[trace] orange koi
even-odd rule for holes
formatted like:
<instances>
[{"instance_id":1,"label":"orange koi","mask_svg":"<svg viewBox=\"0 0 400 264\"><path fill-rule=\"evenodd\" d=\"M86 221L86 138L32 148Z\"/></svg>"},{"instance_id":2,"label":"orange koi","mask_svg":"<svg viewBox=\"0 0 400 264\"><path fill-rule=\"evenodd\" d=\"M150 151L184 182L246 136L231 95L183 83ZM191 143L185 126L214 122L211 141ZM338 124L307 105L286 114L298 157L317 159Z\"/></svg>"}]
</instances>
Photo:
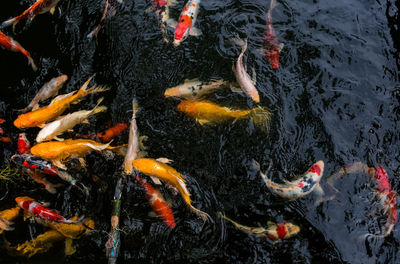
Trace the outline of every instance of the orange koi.
<instances>
[{"instance_id":1,"label":"orange koi","mask_svg":"<svg viewBox=\"0 0 400 264\"><path fill-rule=\"evenodd\" d=\"M15 208L3 210L4 211L0 211L0 234L2 234L4 230L7 231L13 230L14 228L10 226L14 223L12 222L11 221L17 217L19 213L20 209L20 207L15 207Z\"/></svg>"},{"instance_id":2,"label":"orange koi","mask_svg":"<svg viewBox=\"0 0 400 264\"><path fill-rule=\"evenodd\" d=\"M212 122L218 122L225 121L231 119L240 119L247 118L251 115L254 124L259 125L264 129L267 129L271 114L268 110L259 107L249 110L233 110L229 108L220 106L213 103L209 101L196 101L184 100L177 106L179 110L196 119L197 122L202 125Z\"/></svg>"},{"instance_id":3,"label":"orange koi","mask_svg":"<svg viewBox=\"0 0 400 264\"><path fill-rule=\"evenodd\" d=\"M182 197L187 205L197 214L205 221L212 218L208 214L200 210L195 208L191 203L190 194L186 186L186 181L179 172L178 172L173 168L169 166L160 159L156 160L148 158L142 158L136 159L132 162L133 167L137 170L149 176L153 176L165 181L177 188ZM162 160L165 161L165 159Z\"/></svg>"},{"instance_id":4,"label":"orange koi","mask_svg":"<svg viewBox=\"0 0 400 264\"><path fill-rule=\"evenodd\" d=\"M111 127L104 131L97 133L96 135L99 140L104 143L108 142L112 140L116 137L120 135L128 126L126 123L117 123L115 126Z\"/></svg>"},{"instance_id":5,"label":"orange koi","mask_svg":"<svg viewBox=\"0 0 400 264\"><path fill-rule=\"evenodd\" d=\"M69 161L74 158L78 158L83 166L85 166L84 160L82 158L94 150L97 151L110 150L120 152L125 145L113 147L109 146L111 142L105 144L99 143L95 141L87 139L68 139L63 141L53 141L41 143L36 145L31 148L31 153L42 158L50 161L56 166L63 169L67 169L63 162Z\"/></svg>"},{"instance_id":6,"label":"orange koi","mask_svg":"<svg viewBox=\"0 0 400 264\"><path fill-rule=\"evenodd\" d=\"M37 68L29 52L24 49L20 44L11 38L7 36L1 31L0 32L0 46L8 50L22 53L28 60L28 65L29 63L36 72Z\"/></svg>"},{"instance_id":7,"label":"orange koi","mask_svg":"<svg viewBox=\"0 0 400 264\"><path fill-rule=\"evenodd\" d=\"M0 137L0 142L6 143L10 143L11 141L12 140L8 137Z\"/></svg>"},{"instance_id":8,"label":"orange koi","mask_svg":"<svg viewBox=\"0 0 400 264\"><path fill-rule=\"evenodd\" d=\"M172 210L171 209L165 201L162 195L158 190L154 188L142 178L137 176L136 175L136 179L143 188L145 191L147 197L154 211L163 219L166 224L172 228L176 227L175 226L175 222Z\"/></svg>"},{"instance_id":9,"label":"orange koi","mask_svg":"<svg viewBox=\"0 0 400 264\"><path fill-rule=\"evenodd\" d=\"M6 27L12 25L14 30L17 23L22 20L24 19L28 19L32 21L36 15L45 13L49 11L53 14L55 9L55 7L59 1L60 0L38 0L30 7L26 10L20 15L18 16L8 20L2 23L2 27Z\"/></svg>"},{"instance_id":10,"label":"orange koi","mask_svg":"<svg viewBox=\"0 0 400 264\"><path fill-rule=\"evenodd\" d=\"M60 95L53 99L49 105L38 109L34 111L19 115L17 119L14 121L14 125L18 128L41 126L45 123L57 117L63 113L72 103L77 103L84 97L90 94L94 93L103 92L108 90L108 88L93 86L87 90L87 86L92 78L91 76L78 91L74 91L68 94Z\"/></svg>"}]
</instances>

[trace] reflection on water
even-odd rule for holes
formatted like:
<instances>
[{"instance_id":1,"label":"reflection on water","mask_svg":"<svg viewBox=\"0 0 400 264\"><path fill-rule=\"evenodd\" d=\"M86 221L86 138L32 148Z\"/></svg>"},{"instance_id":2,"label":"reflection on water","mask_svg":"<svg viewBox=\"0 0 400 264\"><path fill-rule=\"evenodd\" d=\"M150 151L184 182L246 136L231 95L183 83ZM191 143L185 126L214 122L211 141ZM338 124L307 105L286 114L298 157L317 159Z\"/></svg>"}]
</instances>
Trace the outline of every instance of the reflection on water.
<instances>
[{"instance_id":1,"label":"reflection on water","mask_svg":"<svg viewBox=\"0 0 400 264\"><path fill-rule=\"evenodd\" d=\"M252 159L257 160L274 181L292 180L319 159L324 160L325 168L321 186L329 192L325 179L346 164L361 160L371 166L382 165L387 171L394 191L399 189L400 162L399 155L399 43L396 37L399 5L394 1L279 1L273 12L273 23L276 35L284 47L280 55L280 69L272 70L266 58L256 50L261 48L268 1L203 1L196 24L204 33L199 37L191 36L177 48L164 43L156 14L147 11L152 1L126 1L116 7L117 13L99 33L97 41L87 39L87 34L96 27L103 13L104 1L59 1L61 13L40 15L30 23L19 23L14 34L11 29L3 30L30 51L39 69L36 73L30 69L25 58L16 53L1 51L1 74L0 117L8 121L1 126L14 143L1 145L1 161L15 153L19 130L11 125L18 113L12 110L26 106L45 82L61 74L68 74L69 80L61 93L74 91L90 76L95 73L95 83L111 87L103 103L109 111L92 119L90 124L76 127L78 133L87 134L104 130L109 119L114 123L130 121L131 98L137 97L141 108L137 118L140 133L149 137L146 143L149 158L165 157L174 160L173 167L186 176L195 206L211 215L215 222L205 224L185 207L184 202L162 186L162 191L172 204L177 226L172 231L158 219L147 216L151 209L140 186L131 179L127 185L121 212L122 228L120 262L141 261L156 263L190 262L197 263L261 263L302 262L398 263L400 256L397 252L400 238L397 231L385 239L361 240L360 235L370 232L378 232L384 221L380 221L374 211L377 206L371 191L374 187L368 176L361 173L347 174L335 185L340 191L337 197L315 208L312 194L292 202L272 195L252 166ZM95 219L97 229L89 236L74 242L79 250L73 255L65 258L62 245L55 246L50 252L33 258L34 263L56 260L73 263L106 259L104 246L110 229L111 201L122 162L121 156L110 160L94 152L87 157L88 171L74 169L74 175L92 189L88 199L77 190L66 186L54 195L46 193L35 183L25 180L9 185L8 191L1 184L0 209L10 208L16 196L27 195L46 201L66 215L80 214ZM205 81L212 79L235 80L231 68L241 49L229 40L237 34L248 39L247 64L256 70L261 105L269 108L273 114L270 130L267 134L247 120L228 122L213 126L202 126L176 109L179 100L163 98L164 90L196 77ZM301 230L298 236L275 244L265 239L250 236L221 221L216 214L217 210L247 226L265 226L268 221L278 222L289 221L299 225ZM221 105L248 109L257 106L247 96L222 89L206 98ZM37 224L17 221L15 231L6 233L6 238L14 243L20 243L43 232L45 228ZM32 1L12 1L0 11L1 22L16 15L30 5ZM79 105L71 107L71 111L94 108L98 97L90 96ZM177 19L185 2L181 0L169 10L171 16ZM32 143L39 129L24 129ZM115 140L115 145L128 142L127 132ZM1 260L14 262L15 258L6 256L5 249L1 249ZM167 29L167 34L172 40L173 30ZM101 180L92 181L94 174Z\"/></svg>"}]
</instances>

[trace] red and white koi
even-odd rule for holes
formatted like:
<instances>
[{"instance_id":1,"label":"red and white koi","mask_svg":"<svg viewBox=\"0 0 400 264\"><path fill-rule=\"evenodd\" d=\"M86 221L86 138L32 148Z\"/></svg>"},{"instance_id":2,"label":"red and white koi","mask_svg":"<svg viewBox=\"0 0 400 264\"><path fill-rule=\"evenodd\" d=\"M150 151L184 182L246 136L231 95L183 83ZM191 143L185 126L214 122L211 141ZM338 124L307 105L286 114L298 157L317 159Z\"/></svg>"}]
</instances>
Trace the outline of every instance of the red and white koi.
<instances>
[{"instance_id":1,"label":"red and white koi","mask_svg":"<svg viewBox=\"0 0 400 264\"><path fill-rule=\"evenodd\" d=\"M190 35L197 36L201 35L201 31L197 28L194 27L199 11L200 1L202 0L188 0L188 1L180 15L177 25L175 29L174 39L173 46L178 46Z\"/></svg>"},{"instance_id":2,"label":"red and white koi","mask_svg":"<svg viewBox=\"0 0 400 264\"><path fill-rule=\"evenodd\" d=\"M18 111L24 113L28 111L33 110L33 111L39 109L39 102L41 102L58 94L59 89L61 88L68 79L68 75L61 75L61 76L54 78L53 77L50 81L43 85L43 86L36 95L26 108L20 110Z\"/></svg>"},{"instance_id":3,"label":"red and white koi","mask_svg":"<svg viewBox=\"0 0 400 264\"><path fill-rule=\"evenodd\" d=\"M289 222L283 222L278 225L272 222L268 221L268 227L250 227L242 225L238 223L227 217L220 212L217 214L224 219L230 222L238 229L248 233L255 236L262 237L267 237L275 242L277 242L283 239L287 239L295 235L300 232L300 227Z\"/></svg>"},{"instance_id":4,"label":"red and white koi","mask_svg":"<svg viewBox=\"0 0 400 264\"><path fill-rule=\"evenodd\" d=\"M232 70L234 73L237 81L240 86L241 90L255 102L258 103L260 102L260 98L257 90L255 86L255 81L252 80L246 70L247 67L243 67L243 56L247 48L247 39L244 40L236 39L233 41L240 46L242 47L241 53L240 54L236 62L236 68L234 64L232 66ZM255 80L255 71L253 71L253 77Z\"/></svg>"},{"instance_id":5,"label":"red and white koi","mask_svg":"<svg viewBox=\"0 0 400 264\"><path fill-rule=\"evenodd\" d=\"M67 224L74 224L79 223L79 221L69 220L60 215L56 212L53 210L48 208L37 202L32 198L25 196L21 197L16 197L15 200L16 201L18 206L25 210L28 214L40 220L49 221L59 222Z\"/></svg>"},{"instance_id":6,"label":"red and white koi","mask_svg":"<svg viewBox=\"0 0 400 264\"><path fill-rule=\"evenodd\" d=\"M154 188L142 178L136 175L136 179L143 188L149 201L149 202L153 209L157 214L159 216L164 220L165 224L166 224L172 228L176 227L175 226L175 222L172 210L171 209L168 205L164 199L162 195L158 190Z\"/></svg>"},{"instance_id":7,"label":"red and white koi","mask_svg":"<svg viewBox=\"0 0 400 264\"><path fill-rule=\"evenodd\" d=\"M272 181L265 175L262 173L257 162L255 162L255 166L260 172L260 174L268 188L274 193L284 198L295 199L302 197L314 191L315 190L322 197L323 191L319 183L323 174L324 166L324 162L321 160L314 164L301 176L297 180L290 182L286 181L285 184L279 184ZM320 199L316 202L319 203Z\"/></svg>"},{"instance_id":8,"label":"red and white koi","mask_svg":"<svg viewBox=\"0 0 400 264\"><path fill-rule=\"evenodd\" d=\"M0 32L0 46L4 48L5 49L16 52L19 52L23 54L28 60L28 65L29 63L36 72L37 68L29 52L24 49L20 44L11 38L7 36L1 31Z\"/></svg>"},{"instance_id":9,"label":"red and white koi","mask_svg":"<svg viewBox=\"0 0 400 264\"><path fill-rule=\"evenodd\" d=\"M29 154L30 152L31 145L29 141L26 137L26 133L20 133L18 137L18 143L17 141L18 149L18 153L23 154Z\"/></svg>"},{"instance_id":10,"label":"red and white koi","mask_svg":"<svg viewBox=\"0 0 400 264\"><path fill-rule=\"evenodd\" d=\"M272 68L275 69L279 68L279 54L283 47L283 43L279 44L278 38L276 36L274 29L272 25L272 11L273 9L276 5L276 0L271 0L270 7L267 14L267 19L265 28L265 32L263 37L263 41L264 51L266 56L270 63Z\"/></svg>"},{"instance_id":11,"label":"red and white koi","mask_svg":"<svg viewBox=\"0 0 400 264\"><path fill-rule=\"evenodd\" d=\"M55 7L60 0L38 0L30 7L26 10L20 15L18 16L8 20L2 23L2 27L6 27L12 25L14 30L17 23L22 20L24 19L28 19L32 21L36 15L45 13L49 11L52 15L55 11Z\"/></svg>"}]
</instances>

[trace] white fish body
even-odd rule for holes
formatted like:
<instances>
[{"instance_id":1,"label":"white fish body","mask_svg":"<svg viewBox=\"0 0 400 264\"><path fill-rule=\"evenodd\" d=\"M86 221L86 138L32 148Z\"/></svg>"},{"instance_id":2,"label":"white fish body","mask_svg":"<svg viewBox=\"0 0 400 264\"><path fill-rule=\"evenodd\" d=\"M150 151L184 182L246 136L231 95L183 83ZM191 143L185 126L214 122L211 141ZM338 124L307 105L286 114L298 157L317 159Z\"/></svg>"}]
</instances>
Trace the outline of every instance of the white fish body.
<instances>
[{"instance_id":1,"label":"white fish body","mask_svg":"<svg viewBox=\"0 0 400 264\"><path fill-rule=\"evenodd\" d=\"M201 97L218 89L228 86L228 82L223 80L219 80L208 82L203 82L196 78L191 80L186 79L183 84L167 89L164 94L165 97L172 97L172 96L189 99L193 99L192 100L201 98Z\"/></svg>"},{"instance_id":2,"label":"white fish body","mask_svg":"<svg viewBox=\"0 0 400 264\"><path fill-rule=\"evenodd\" d=\"M133 167L132 162L136 159L139 152L139 135L137 126L136 121L136 114L138 111L138 105L136 100L135 98L132 102L132 110L133 108L132 119L130 125L129 138L127 152L125 156L124 163L123 162L124 173L128 175L132 174L133 170Z\"/></svg>"}]
</instances>

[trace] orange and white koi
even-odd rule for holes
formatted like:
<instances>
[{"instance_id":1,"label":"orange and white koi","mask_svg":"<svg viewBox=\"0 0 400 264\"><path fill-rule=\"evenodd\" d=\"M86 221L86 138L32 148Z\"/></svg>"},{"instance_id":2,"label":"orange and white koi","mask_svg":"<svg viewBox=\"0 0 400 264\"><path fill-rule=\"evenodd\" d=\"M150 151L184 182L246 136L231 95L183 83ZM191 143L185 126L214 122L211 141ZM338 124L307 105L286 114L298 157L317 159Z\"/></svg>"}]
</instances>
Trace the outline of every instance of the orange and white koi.
<instances>
[{"instance_id":1,"label":"orange and white koi","mask_svg":"<svg viewBox=\"0 0 400 264\"><path fill-rule=\"evenodd\" d=\"M187 205L197 214L205 221L212 218L208 214L196 208L191 204L190 195L186 185L186 181L179 172L165 163L163 163L169 161L166 159L158 159L158 160L147 158L142 158L136 159L132 162L133 167L137 170L149 176L153 176L165 181L170 184L174 187L177 188L182 197Z\"/></svg>"},{"instance_id":2,"label":"orange and white koi","mask_svg":"<svg viewBox=\"0 0 400 264\"><path fill-rule=\"evenodd\" d=\"M108 90L108 88L102 87L93 86L87 90L87 86L92 78L91 76L78 91L74 91L70 93L66 94L60 95L53 99L49 105L38 109L34 111L19 115L17 119L14 121L14 125L18 128L41 126L45 123L52 120L60 115L73 103L77 103L84 97L90 94L94 93L103 92Z\"/></svg>"},{"instance_id":3,"label":"orange and white koi","mask_svg":"<svg viewBox=\"0 0 400 264\"><path fill-rule=\"evenodd\" d=\"M157 214L159 216L164 220L165 224L166 224L172 228L176 227L175 226L175 222L172 210L171 209L168 205L164 199L162 195L158 190L154 188L142 178L137 176L136 175L136 179L143 188L145 191L148 200L153 209Z\"/></svg>"},{"instance_id":4,"label":"orange and white koi","mask_svg":"<svg viewBox=\"0 0 400 264\"><path fill-rule=\"evenodd\" d=\"M267 14L267 19L265 28L265 32L263 37L263 41L264 51L266 56L270 63L272 68L275 69L279 68L279 54L283 48L283 43L279 44L278 38L276 36L274 29L272 25L272 11L273 9L276 5L276 0L271 0L270 7Z\"/></svg>"},{"instance_id":5,"label":"orange and white koi","mask_svg":"<svg viewBox=\"0 0 400 264\"><path fill-rule=\"evenodd\" d=\"M186 79L183 84L170 88L166 89L164 95L166 98L171 97L177 97L184 98L192 100L198 99L206 94L211 93L218 89L229 86L231 84L228 82L223 80L219 80L208 82L203 82L196 78L191 80Z\"/></svg>"},{"instance_id":6,"label":"orange and white koi","mask_svg":"<svg viewBox=\"0 0 400 264\"><path fill-rule=\"evenodd\" d=\"M6 27L12 25L14 30L17 23L22 20L24 19L28 19L32 21L36 15L45 13L49 11L53 14L55 9L55 7L59 1L60 0L37 0L33 5L26 10L20 15L11 19L8 20L2 23L2 27Z\"/></svg>"},{"instance_id":7,"label":"orange and white koi","mask_svg":"<svg viewBox=\"0 0 400 264\"><path fill-rule=\"evenodd\" d=\"M64 83L68 80L68 76L66 75L61 75L61 76L54 78L53 77L50 81L43 85L43 86L36 95L26 108L20 110L18 111L24 113L31 110L37 110L39 107L39 102L43 101L56 95L57 95L60 88L63 87Z\"/></svg>"},{"instance_id":8,"label":"orange and white koi","mask_svg":"<svg viewBox=\"0 0 400 264\"><path fill-rule=\"evenodd\" d=\"M66 168L64 162L68 161L74 158L78 158L83 167L85 165L83 158L93 150L98 151L110 150L114 151L119 152L121 148L125 147L125 145L113 147L109 146L111 142L105 144L99 143L95 141L87 139L68 139L63 141L52 141L48 142L40 143L36 145L31 148L31 153L42 158L50 161L56 166L65 170Z\"/></svg>"},{"instance_id":9,"label":"orange and white koi","mask_svg":"<svg viewBox=\"0 0 400 264\"><path fill-rule=\"evenodd\" d=\"M116 12L116 4L115 0L106 0L105 5L104 11L100 21L97 27L88 34L87 37L90 39L97 36L100 30L105 26L106 22L114 16L115 16ZM122 3L124 1L122 0L116 0L120 3Z\"/></svg>"},{"instance_id":10,"label":"orange and white koi","mask_svg":"<svg viewBox=\"0 0 400 264\"><path fill-rule=\"evenodd\" d=\"M258 103L260 102L260 98L257 90L255 86L255 81L251 80L250 76L249 75L246 71L247 67L243 67L243 56L247 48L247 38L243 41L238 39L235 40L235 44L236 43L242 47L241 53L240 54L236 62L236 68L234 64L232 66L232 70L234 73L237 81L240 86L240 87L245 94L251 98L254 102ZM255 79L255 77L253 74L253 78ZM254 70L253 73L255 73Z\"/></svg>"},{"instance_id":11,"label":"orange and white koi","mask_svg":"<svg viewBox=\"0 0 400 264\"><path fill-rule=\"evenodd\" d=\"M25 212L34 217L40 219L38 220L50 221L59 222L67 224L74 224L79 223L79 221L69 220L68 220L53 210L48 208L37 202L32 198L26 196L16 197L15 200L16 201L18 206L25 210Z\"/></svg>"},{"instance_id":12,"label":"orange and white koi","mask_svg":"<svg viewBox=\"0 0 400 264\"><path fill-rule=\"evenodd\" d=\"M0 32L0 46L8 50L22 53L28 60L28 65L29 63L36 72L37 68L29 52L24 49L20 44L11 38L7 36L1 31Z\"/></svg>"},{"instance_id":13,"label":"orange and white koi","mask_svg":"<svg viewBox=\"0 0 400 264\"><path fill-rule=\"evenodd\" d=\"M0 234L2 234L4 230L5 231L9 231L14 230L14 228L10 226L13 224L12 220L16 218L18 216L20 209L19 207L15 207L15 208L3 210L4 211L0 211Z\"/></svg>"},{"instance_id":14,"label":"orange and white koi","mask_svg":"<svg viewBox=\"0 0 400 264\"><path fill-rule=\"evenodd\" d=\"M195 22L197 18L197 16L199 12L200 0L188 0L188 1L180 15L177 25L175 29L174 40L173 44L175 45L173 46L179 46L189 35L193 35L196 36L201 35L201 31L198 29L194 27Z\"/></svg>"},{"instance_id":15,"label":"orange and white koi","mask_svg":"<svg viewBox=\"0 0 400 264\"><path fill-rule=\"evenodd\" d=\"M261 172L260 167L258 163L254 161L255 166L257 170L259 170L260 174L268 188L275 194L284 198L295 199L302 197L314 191L316 191L320 199L324 193L319 183L322 177L324 168L324 162L321 160L314 164L301 176L297 180L290 182L286 181L285 184L279 184L272 181L264 174ZM318 199L317 204L322 200Z\"/></svg>"},{"instance_id":16,"label":"orange and white koi","mask_svg":"<svg viewBox=\"0 0 400 264\"><path fill-rule=\"evenodd\" d=\"M283 222L278 225L268 220L268 227L250 227L242 225L238 223L227 217L220 212L217 214L224 219L230 222L238 229L253 235L260 237L267 237L275 242L277 242L283 239L287 239L295 235L300 232L300 227L289 222Z\"/></svg>"},{"instance_id":17,"label":"orange and white koi","mask_svg":"<svg viewBox=\"0 0 400 264\"><path fill-rule=\"evenodd\" d=\"M236 120L246 118L252 117L252 121L266 131L271 117L271 114L268 110L261 107L257 107L250 110L234 110L227 107L223 107L215 104L209 101L197 101L183 100L177 107L179 111L181 111L193 118L201 125L213 122L220 122L232 119Z\"/></svg>"},{"instance_id":18,"label":"orange and white koi","mask_svg":"<svg viewBox=\"0 0 400 264\"><path fill-rule=\"evenodd\" d=\"M72 130L72 128L78 124L83 123L89 123L88 119L93 115L107 110L107 106L99 106L103 99L102 97L98 101L96 106L91 110L83 110L68 114L67 115L58 117L55 121L48 123L40 130L36 138L36 142L41 143L39 142L48 141L52 139L63 140L63 139L56 137L59 135L68 130Z\"/></svg>"},{"instance_id":19,"label":"orange and white koi","mask_svg":"<svg viewBox=\"0 0 400 264\"><path fill-rule=\"evenodd\" d=\"M17 146L18 144L18 153L23 154L29 154L30 152L31 145L29 141L26 137L26 133L20 133L18 137Z\"/></svg>"}]
</instances>

